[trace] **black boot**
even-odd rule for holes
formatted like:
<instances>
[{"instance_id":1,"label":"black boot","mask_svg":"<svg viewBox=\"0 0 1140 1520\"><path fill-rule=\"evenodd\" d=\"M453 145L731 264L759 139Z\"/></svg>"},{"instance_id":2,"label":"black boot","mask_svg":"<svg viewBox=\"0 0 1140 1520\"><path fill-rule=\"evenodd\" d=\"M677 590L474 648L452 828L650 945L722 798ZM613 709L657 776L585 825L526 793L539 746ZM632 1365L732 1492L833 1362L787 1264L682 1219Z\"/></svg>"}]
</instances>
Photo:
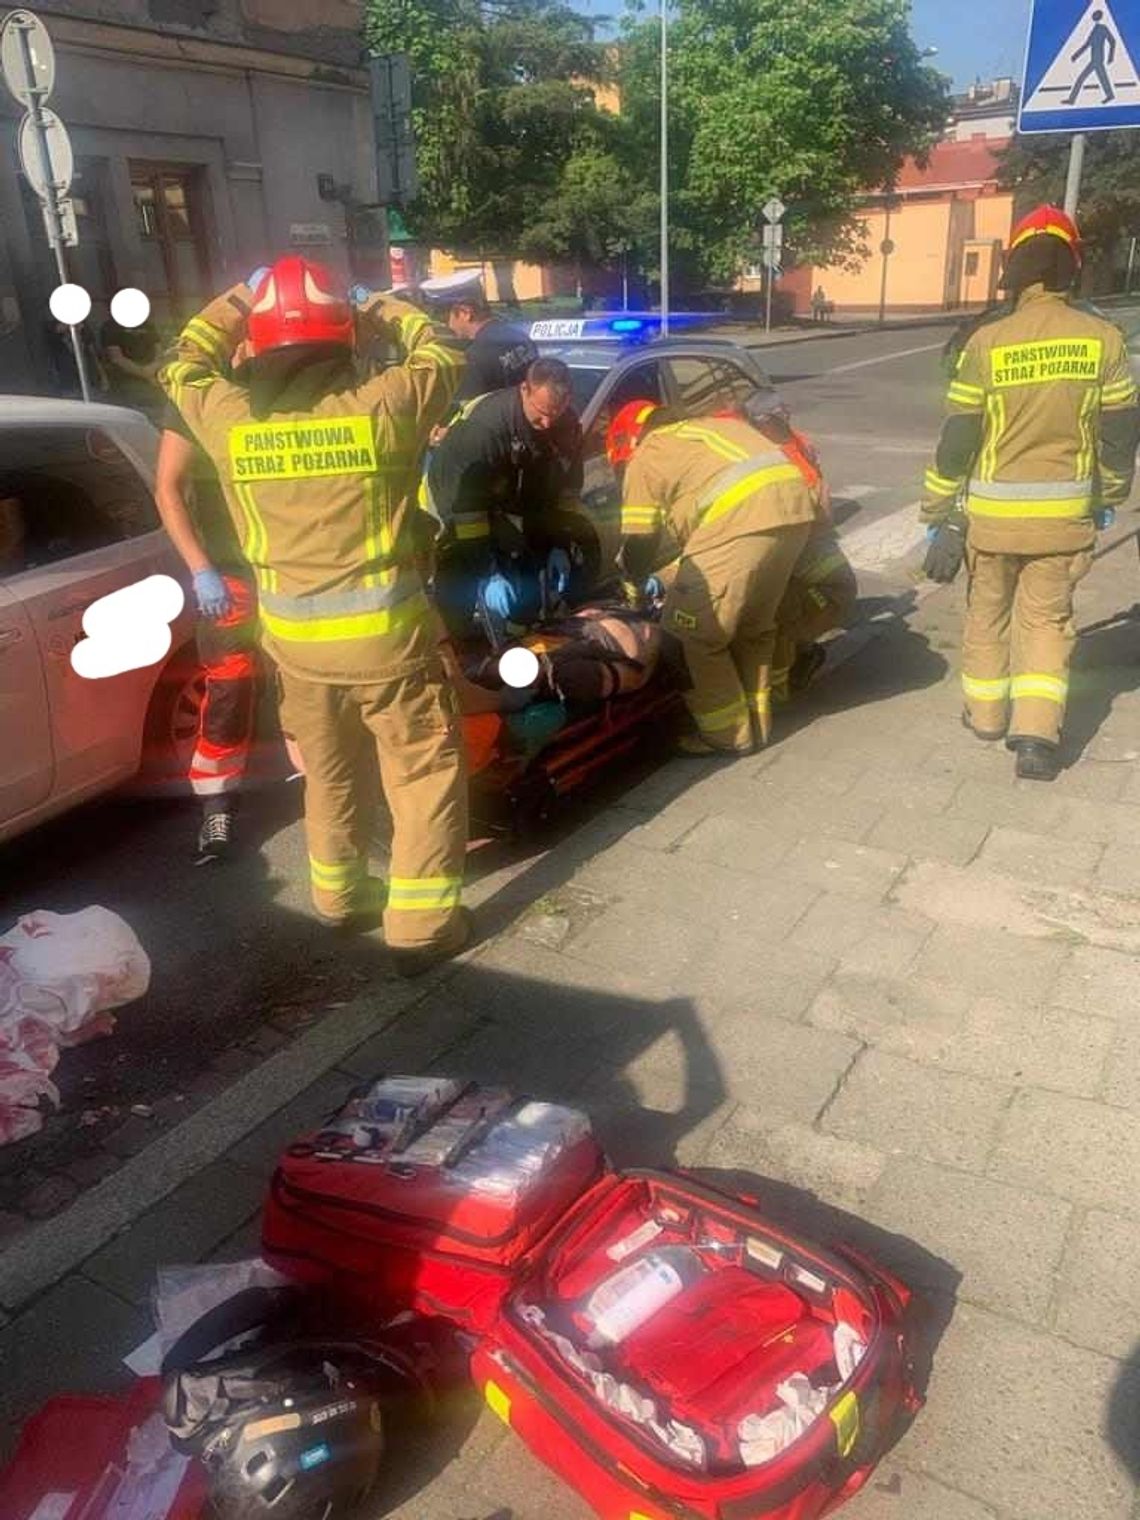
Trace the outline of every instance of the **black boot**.
<instances>
[{"instance_id":1,"label":"black boot","mask_svg":"<svg viewBox=\"0 0 1140 1520\"><path fill-rule=\"evenodd\" d=\"M234 824L234 810L230 807L209 809L205 812L198 836L198 852L195 864L201 864L224 859L231 855L235 847Z\"/></svg>"},{"instance_id":2,"label":"black boot","mask_svg":"<svg viewBox=\"0 0 1140 1520\"><path fill-rule=\"evenodd\" d=\"M1007 745L1016 755L1016 776L1021 779L1029 779L1050 782L1056 778L1059 769L1058 748L1045 741L1030 739L1013 739Z\"/></svg>"}]
</instances>

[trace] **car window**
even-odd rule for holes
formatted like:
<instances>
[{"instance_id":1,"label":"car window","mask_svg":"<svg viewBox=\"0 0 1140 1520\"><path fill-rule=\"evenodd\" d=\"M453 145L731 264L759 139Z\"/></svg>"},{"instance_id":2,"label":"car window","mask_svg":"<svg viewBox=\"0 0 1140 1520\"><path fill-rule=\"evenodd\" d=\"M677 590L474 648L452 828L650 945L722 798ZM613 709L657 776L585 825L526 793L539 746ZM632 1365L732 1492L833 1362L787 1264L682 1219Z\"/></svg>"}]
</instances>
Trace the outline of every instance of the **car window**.
<instances>
[{"instance_id":1,"label":"car window","mask_svg":"<svg viewBox=\"0 0 1140 1520\"><path fill-rule=\"evenodd\" d=\"M618 376L606 392L601 406L592 424L586 443L586 455L599 453L604 446L605 435L611 420L627 402L647 400L663 404L666 400L660 361L652 360L639 364Z\"/></svg>"},{"instance_id":2,"label":"car window","mask_svg":"<svg viewBox=\"0 0 1140 1520\"><path fill-rule=\"evenodd\" d=\"M580 416L593 397L606 374L605 369L597 368L571 367L571 380L573 391L573 405Z\"/></svg>"},{"instance_id":3,"label":"car window","mask_svg":"<svg viewBox=\"0 0 1140 1520\"><path fill-rule=\"evenodd\" d=\"M135 537L160 526L150 490L110 435L100 429L74 426L3 430L3 465L0 469L0 501L4 501L6 556L5 573L34 568Z\"/></svg>"},{"instance_id":4,"label":"car window","mask_svg":"<svg viewBox=\"0 0 1140 1520\"><path fill-rule=\"evenodd\" d=\"M675 357L668 361L677 404L690 413L701 413L742 404L757 388L756 382L739 366L728 360L696 357Z\"/></svg>"}]
</instances>

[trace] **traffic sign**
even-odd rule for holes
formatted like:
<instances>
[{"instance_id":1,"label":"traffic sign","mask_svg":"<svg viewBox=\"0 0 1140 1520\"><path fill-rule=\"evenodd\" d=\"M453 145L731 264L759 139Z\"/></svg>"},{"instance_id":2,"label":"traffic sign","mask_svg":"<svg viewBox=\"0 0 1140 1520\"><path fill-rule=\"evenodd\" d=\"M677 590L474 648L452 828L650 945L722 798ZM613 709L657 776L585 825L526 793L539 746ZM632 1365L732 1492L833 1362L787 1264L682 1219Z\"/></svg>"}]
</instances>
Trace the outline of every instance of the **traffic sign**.
<instances>
[{"instance_id":1,"label":"traffic sign","mask_svg":"<svg viewBox=\"0 0 1140 1520\"><path fill-rule=\"evenodd\" d=\"M763 251L760 262L774 274L778 274L781 269L782 259L781 250L777 248L767 248Z\"/></svg>"},{"instance_id":2,"label":"traffic sign","mask_svg":"<svg viewBox=\"0 0 1140 1520\"><path fill-rule=\"evenodd\" d=\"M22 105L29 108L35 99L45 104L51 94L55 78L55 55L50 36L42 21L30 11L16 10L7 15L0 29L0 71L9 90Z\"/></svg>"},{"instance_id":3,"label":"traffic sign","mask_svg":"<svg viewBox=\"0 0 1140 1520\"><path fill-rule=\"evenodd\" d=\"M1135 0L1033 0L1018 128L1021 133L1080 132L1140 127L1140 77L1135 60L1140 57L1140 4Z\"/></svg>"},{"instance_id":4,"label":"traffic sign","mask_svg":"<svg viewBox=\"0 0 1140 1520\"><path fill-rule=\"evenodd\" d=\"M778 252L783 246L784 228L779 224L768 224L762 230L762 246L765 250Z\"/></svg>"},{"instance_id":5,"label":"traffic sign","mask_svg":"<svg viewBox=\"0 0 1140 1520\"><path fill-rule=\"evenodd\" d=\"M61 119L51 110L42 110L41 114L43 133L39 132L34 114L28 113L20 124L18 140L19 159L24 173L40 199L65 197L70 187L74 171L74 157L69 135ZM47 163L42 160L46 149Z\"/></svg>"},{"instance_id":6,"label":"traffic sign","mask_svg":"<svg viewBox=\"0 0 1140 1520\"><path fill-rule=\"evenodd\" d=\"M888 257L895 252L896 245L893 239L885 238L880 245L880 252L884 257Z\"/></svg>"},{"instance_id":7,"label":"traffic sign","mask_svg":"<svg viewBox=\"0 0 1140 1520\"><path fill-rule=\"evenodd\" d=\"M772 196L763 207L763 214L768 223L777 223L781 221L787 209L785 205L778 197Z\"/></svg>"}]
</instances>

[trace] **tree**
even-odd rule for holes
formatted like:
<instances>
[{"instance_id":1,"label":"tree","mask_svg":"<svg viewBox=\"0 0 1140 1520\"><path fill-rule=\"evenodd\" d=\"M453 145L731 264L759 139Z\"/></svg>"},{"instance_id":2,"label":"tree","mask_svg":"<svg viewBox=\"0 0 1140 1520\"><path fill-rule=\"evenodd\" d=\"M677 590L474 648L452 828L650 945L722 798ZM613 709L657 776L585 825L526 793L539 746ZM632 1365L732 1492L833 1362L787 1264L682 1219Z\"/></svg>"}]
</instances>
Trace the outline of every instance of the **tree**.
<instances>
[{"instance_id":1,"label":"tree","mask_svg":"<svg viewBox=\"0 0 1140 1520\"><path fill-rule=\"evenodd\" d=\"M558 0L501 0L481 5L475 0L367 0L366 37L374 52L407 51L413 69L413 112L422 192L408 213L409 224L422 240L452 249L478 249L485 257L510 256L526 251L544 256L595 257L593 250L612 246L614 209L602 192L607 175L607 124L587 80L602 81L609 67L605 50L593 41L592 23ZM601 216L595 232L573 210L575 186ZM610 178L617 183L620 167L609 163Z\"/></svg>"},{"instance_id":2,"label":"tree","mask_svg":"<svg viewBox=\"0 0 1140 1520\"><path fill-rule=\"evenodd\" d=\"M860 247L859 201L866 192L890 185L907 154L923 159L945 128L949 106L944 79L924 64L908 29L910 0L677 0L669 29L671 217L679 266L687 278L729 279L754 247L764 201L778 193L789 206L788 240L798 254L828 261L854 253ZM623 95L646 179L658 151L660 25L635 10L627 22L622 74Z\"/></svg>"},{"instance_id":3,"label":"tree","mask_svg":"<svg viewBox=\"0 0 1140 1520\"><path fill-rule=\"evenodd\" d=\"M1087 141L1079 217L1086 253L1087 274L1083 283L1089 293L1111 287L1120 246L1126 237L1140 236L1140 140L1134 131L1091 133ZM1019 216L1043 203L1063 203L1071 139L1068 135L1016 137L1002 153L999 171L1000 184L1014 191L1016 212Z\"/></svg>"}]
</instances>

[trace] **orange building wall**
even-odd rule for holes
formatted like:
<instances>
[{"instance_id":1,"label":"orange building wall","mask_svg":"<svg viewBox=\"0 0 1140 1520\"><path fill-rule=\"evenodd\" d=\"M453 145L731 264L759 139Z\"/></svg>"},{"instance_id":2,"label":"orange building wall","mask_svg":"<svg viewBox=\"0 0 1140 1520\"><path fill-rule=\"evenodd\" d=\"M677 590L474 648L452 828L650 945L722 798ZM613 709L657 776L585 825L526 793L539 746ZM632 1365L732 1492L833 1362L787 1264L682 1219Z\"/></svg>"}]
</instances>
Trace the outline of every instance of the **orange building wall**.
<instances>
[{"instance_id":1,"label":"orange building wall","mask_svg":"<svg viewBox=\"0 0 1140 1520\"><path fill-rule=\"evenodd\" d=\"M889 307L942 307L945 295L945 276L951 212L949 200L926 204L909 204L891 213L889 234L896 247L888 264L887 303ZM836 266L815 269L811 288L821 284L828 298L839 307L877 307L880 299L883 261L879 248L886 234L886 213L876 209L865 216L868 243L874 251L855 273Z\"/></svg>"}]
</instances>

